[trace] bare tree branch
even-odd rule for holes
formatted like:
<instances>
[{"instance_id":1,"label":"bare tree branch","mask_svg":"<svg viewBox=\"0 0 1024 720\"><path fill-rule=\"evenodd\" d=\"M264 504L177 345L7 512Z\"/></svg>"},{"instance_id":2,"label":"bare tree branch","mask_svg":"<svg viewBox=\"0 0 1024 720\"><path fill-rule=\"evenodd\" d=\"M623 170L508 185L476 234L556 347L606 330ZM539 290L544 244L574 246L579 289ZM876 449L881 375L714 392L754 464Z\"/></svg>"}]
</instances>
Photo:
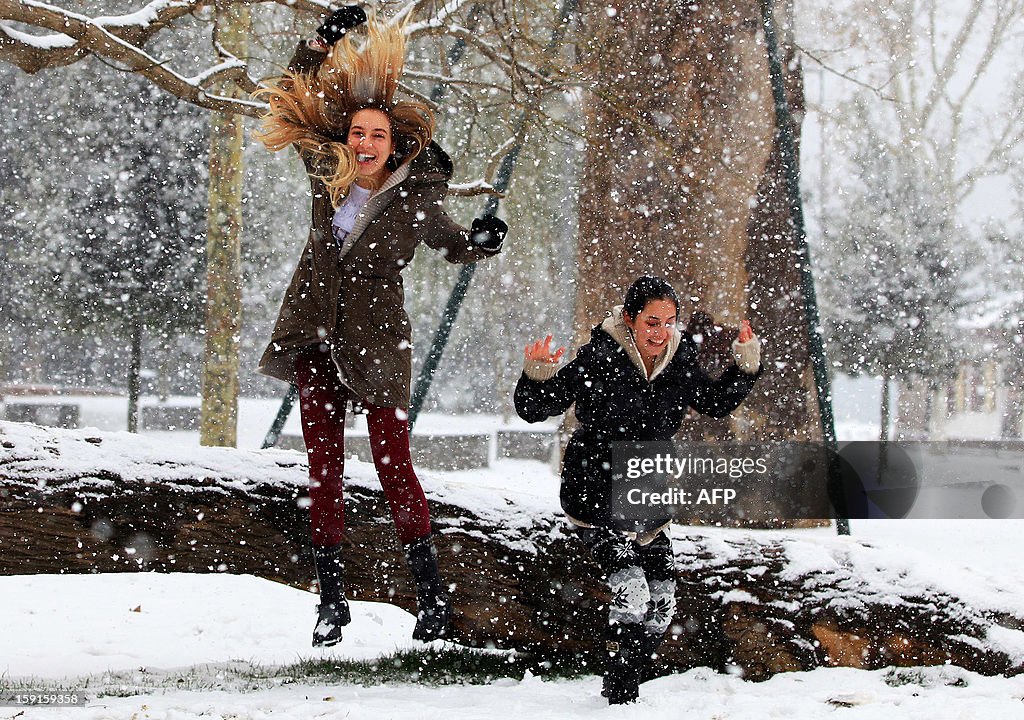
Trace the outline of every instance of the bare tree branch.
<instances>
[{"instance_id":1,"label":"bare tree branch","mask_svg":"<svg viewBox=\"0 0 1024 720\"><path fill-rule=\"evenodd\" d=\"M959 67L965 46L973 31L984 4L982 0L973 0L970 10L960 27L948 50L941 67L937 69L936 75L918 117L918 129L922 130L927 124L939 100L946 92L955 72Z\"/></svg>"},{"instance_id":2,"label":"bare tree branch","mask_svg":"<svg viewBox=\"0 0 1024 720\"><path fill-rule=\"evenodd\" d=\"M504 193L497 191L491 183L484 180L481 179L473 181L449 185L449 196L470 197L484 195L489 195L501 198L505 197Z\"/></svg>"},{"instance_id":3,"label":"bare tree branch","mask_svg":"<svg viewBox=\"0 0 1024 720\"><path fill-rule=\"evenodd\" d=\"M218 81L230 79L251 92L258 84L247 75L247 65L234 57L192 78L186 77L169 68L166 62L147 53L141 46L172 21L207 4L211 0L156 0L138 12L127 15L93 18L33 0L0 0L0 18L51 30L58 34L38 37L23 33L13 33L5 23L0 38L0 60L21 59L25 64L17 64L25 71L36 72L45 68L66 65L90 53L118 64L128 71L137 73L178 98L207 109L256 116L265 107L262 103L210 94L205 89L214 77Z\"/></svg>"},{"instance_id":4,"label":"bare tree branch","mask_svg":"<svg viewBox=\"0 0 1024 720\"><path fill-rule=\"evenodd\" d=\"M811 59L825 71L870 91L876 94L879 98L889 102L894 102L895 98L888 96L883 93L884 88L891 83L892 77L882 85L876 86L872 85L861 80L846 72L837 69L826 62L817 54L794 42L794 47L802 54Z\"/></svg>"},{"instance_id":5,"label":"bare tree branch","mask_svg":"<svg viewBox=\"0 0 1024 720\"><path fill-rule=\"evenodd\" d=\"M214 0L155 0L137 11L126 15L91 18L51 5L30 0L0 0L0 20L12 21L53 31L53 34L39 36L16 31L5 23L0 24L0 60L11 62L26 72L33 73L46 69L64 66L81 59L85 54L95 51L76 29L88 24L127 44L141 48L154 36L174 21L212 3Z\"/></svg>"},{"instance_id":6,"label":"bare tree branch","mask_svg":"<svg viewBox=\"0 0 1024 720\"><path fill-rule=\"evenodd\" d=\"M91 54L126 71L139 74L178 98L207 109L256 116L266 107L261 103L211 94L207 89L228 79L250 93L260 86L249 74L247 62L218 51L219 62L191 78L175 71L166 60L155 57L145 50L146 43L177 20L213 4L213 0L154 0L135 12L115 16L91 17L36 0L0 0L0 61L9 62L29 73L70 65ZM403 6L391 21L400 22L412 14L422 13L426 18L410 24L406 30L411 40L426 35L445 35L464 42L502 70L512 84L504 90L514 92L512 85L523 84L520 78L531 78L530 93L541 93L555 89L555 85L528 63L499 52L479 36L458 24L456 15L474 0L451 0L437 8L430 0L416 0ZM328 0L225 0L249 3L272 2L320 17L331 9ZM50 34L38 35L15 28L11 23L49 30ZM416 97L415 90L404 89ZM452 83L469 83L452 79Z\"/></svg>"}]
</instances>

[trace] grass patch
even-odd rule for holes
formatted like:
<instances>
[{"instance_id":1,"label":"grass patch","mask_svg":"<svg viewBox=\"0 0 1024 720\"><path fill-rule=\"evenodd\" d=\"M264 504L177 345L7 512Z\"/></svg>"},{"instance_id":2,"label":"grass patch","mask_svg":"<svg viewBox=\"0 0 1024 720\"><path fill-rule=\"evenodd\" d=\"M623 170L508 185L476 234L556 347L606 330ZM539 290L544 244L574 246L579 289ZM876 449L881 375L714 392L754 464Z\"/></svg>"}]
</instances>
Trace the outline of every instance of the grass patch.
<instances>
[{"instance_id":1,"label":"grass patch","mask_svg":"<svg viewBox=\"0 0 1024 720\"><path fill-rule=\"evenodd\" d=\"M589 672L585 665L567 658L556 660L540 660L527 654L491 651L455 646L447 646L440 649L431 648L400 651L390 655L366 661L341 661L329 659L307 660L281 668L282 672L304 679L312 679L341 683L374 685L392 683L414 683L427 685L488 684L500 679L522 680L527 673L549 679L562 679L578 677Z\"/></svg>"},{"instance_id":2,"label":"grass patch","mask_svg":"<svg viewBox=\"0 0 1024 720\"><path fill-rule=\"evenodd\" d=\"M132 670L96 674L59 682L32 678L0 679L0 689L82 693L91 699L106 697L124 697L180 691L219 691L245 693L296 684L344 684L355 685L416 684L428 686L485 685L502 679L521 680L528 674L550 680L574 678L595 672L584 659L568 655L553 659L542 659L520 652L476 649L455 645L446 645L442 647L405 650L370 660L308 659L285 665L264 665L248 661L239 661L166 670L139 668Z\"/></svg>"}]
</instances>

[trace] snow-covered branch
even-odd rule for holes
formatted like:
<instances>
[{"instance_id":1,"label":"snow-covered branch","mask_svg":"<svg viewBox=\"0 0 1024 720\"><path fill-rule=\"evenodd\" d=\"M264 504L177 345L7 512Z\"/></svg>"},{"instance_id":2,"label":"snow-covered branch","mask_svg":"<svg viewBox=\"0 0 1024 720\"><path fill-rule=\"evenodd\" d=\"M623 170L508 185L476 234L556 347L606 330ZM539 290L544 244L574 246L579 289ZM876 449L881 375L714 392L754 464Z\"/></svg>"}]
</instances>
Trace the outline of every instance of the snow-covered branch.
<instances>
[{"instance_id":1,"label":"snow-covered branch","mask_svg":"<svg viewBox=\"0 0 1024 720\"><path fill-rule=\"evenodd\" d=\"M87 55L92 54L141 75L176 97L204 108L224 112L257 115L264 106L260 103L208 93L206 88L215 82L231 81L250 93L258 84L248 75L246 62L230 57L196 76L189 78L171 69L166 62L148 53L144 48L145 43L175 20L211 3L211 0L155 0L138 11L124 15L92 18L63 8L32 0L0 0L0 19L49 30L55 34L37 36L15 30L6 23L0 23L0 60L11 62L27 72L68 65Z\"/></svg>"},{"instance_id":2,"label":"snow-covered branch","mask_svg":"<svg viewBox=\"0 0 1024 720\"><path fill-rule=\"evenodd\" d=\"M396 15L395 20L403 20L407 17L411 17L421 13L426 14L426 19L415 23L410 23L407 27L407 33L410 38L414 38L431 31L444 27L451 22L453 17L466 6L478 0L452 0L435 9L432 0L417 0L410 3Z\"/></svg>"},{"instance_id":3,"label":"snow-covered branch","mask_svg":"<svg viewBox=\"0 0 1024 720\"><path fill-rule=\"evenodd\" d=\"M449 185L449 196L469 197L483 195L490 195L500 197L505 197L504 193L497 191L491 183L481 179L477 180Z\"/></svg>"},{"instance_id":4,"label":"snow-covered branch","mask_svg":"<svg viewBox=\"0 0 1024 720\"><path fill-rule=\"evenodd\" d=\"M66 66L92 55L130 72L138 73L178 98L208 109L256 116L264 106L260 103L210 93L207 88L231 81L248 93L259 86L249 74L246 60L230 56L217 48L217 59L207 68L191 75L175 71L166 58L156 57L145 49L147 43L177 20L213 5L215 0L154 0L137 10L119 15L88 16L59 6L36 0L0 0L0 60L11 63L28 73ZM498 49L483 36L459 24L457 16L474 0L451 0L437 7L425 0L414 0L407 3L394 14L392 21L399 22L413 16L424 18L406 26L411 40L424 35L445 35L463 42L495 65L514 83L520 78L530 78L534 92L553 85L530 64ZM327 0L225 0L225 4L272 2L314 16L327 14L331 6ZM450 78L449 83L468 83Z\"/></svg>"},{"instance_id":5,"label":"snow-covered branch","mask_svg":"<svg viewBox=\"0 0 1024 720\"><path fill-rule=\"evenodd\" d=\"M5 22L0 22L0 60L11 62L26 72L32 73L73 63L88 53L104 55L103 35L117 38L121 43L141 48L155 35L175 20L188 15L205 6L212 4L212 0L155 0L136 11L122 15L91 18L54 5L28 0L0 0L0 20L20 23L43 30L50 30L50 34L38 35L16 30ZM86 33L84 28L93 28L92 34Z\"/></svg>"}]
</instances>

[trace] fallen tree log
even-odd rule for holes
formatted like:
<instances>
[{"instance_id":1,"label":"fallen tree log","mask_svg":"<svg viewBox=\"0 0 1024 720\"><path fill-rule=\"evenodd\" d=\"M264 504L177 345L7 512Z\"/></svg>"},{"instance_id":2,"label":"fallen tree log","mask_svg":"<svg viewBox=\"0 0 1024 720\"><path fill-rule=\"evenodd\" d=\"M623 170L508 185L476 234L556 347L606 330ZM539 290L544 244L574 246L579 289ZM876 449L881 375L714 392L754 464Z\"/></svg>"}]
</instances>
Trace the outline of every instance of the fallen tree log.
<instances>
[{"instance_id":1,"label":"fallen tree log","mask_svg":"<svg viewBox=\"0 0 1024 720\"><path fill-rule=\"evenodd\" d=\"M154 571L247 573L309 589L314 583L308 539L305 457L295 452L179 447L136 435L47 429L27 424L0 423L0 574ZM673 527L679 571L676 622L656 670L665 673L702 665L760 680L777 673L833 665L867 668L951 664L984 674L1018 674L1024 665L1024 619L1019 598L967 602L891 551L878 550L849 537ZM556 662L596 660L598 630L605 622L607 596L583 547L562 522L555 496L528 494L513 487L482 488L435 473L422 477L432 507L443 574L453 589L455 641L472 646L516 648ZM414 594L372 466L352 462L347 472L347 566L350 597L390 603L414 611Z\"/></svg>"}]
</instances>

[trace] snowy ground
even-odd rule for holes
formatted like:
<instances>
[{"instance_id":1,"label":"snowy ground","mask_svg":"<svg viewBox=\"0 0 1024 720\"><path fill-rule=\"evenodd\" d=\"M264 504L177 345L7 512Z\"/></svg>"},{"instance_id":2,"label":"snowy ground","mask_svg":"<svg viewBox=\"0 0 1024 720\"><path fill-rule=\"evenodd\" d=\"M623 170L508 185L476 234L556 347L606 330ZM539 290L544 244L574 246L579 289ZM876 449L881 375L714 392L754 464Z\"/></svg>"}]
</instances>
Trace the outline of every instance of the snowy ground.
<instances>
[{"instance_id":1,"label":"snowy ground","mask_svg":"<svg viewBox=\"0 0 1024 720\"><path fill-rule=\"evenodd\" d=\"M218 718L291 720L301 718L532 718L679 718L730 720L762 718L928 718L1024 718L1024 678L986 678L951 667L869 672L835 668L788 674L757 684L702 668L645 684L639 705L609 709L600 696L598 677L551 681L529 676L482 686L367 685L288 682L274 669L309 658L371 659L421 645L409 639L414 618L396 607L373 603L353 603L353 620L340 647L314 651L308 644L316 597L303 591L248 576L121 574L116 575L0 577L0 684L72 689L120 688L125 697L92 695L86 708L40 708L0 707L0 718L183 720ZM1024 614L1024 570L1017 551L1024 523L1013 521L853 521L853 536L907 567L914 581L952 588L978 607L1006 606ZM558 479L546 464L528 461L498 461L484 471L423 474L431 497L516 493L519 506L539 513L555 503ZM163 451L169 456L181 455L184 438L160 434L141 439L118 433L110 440L136 443L139 452ZM120 409L113 400L91 399L84 404L84 422L110 431ZM265 430L262 416L273 403L264 403L259 412L244 412L243 446L254 447ZM859 427L867 434L872 424L853 413L836 415L849 440ZM835 537L832 528L785 532L831 546ZM677 543L688 533L727 535L751 531L677 528ZM239 680L259 674L261 682ZM352 467L361 476L373 469Z\"/></svg>"},{"instance_id":2,"label":"snowy ground","mask_svg":"<svg viewBox=\"0 0 1024 720\"><path fill-rule=\"evenodd\" d=\"M100 685L133 693L148 687L142 695L91 697L84 708L0 708L0 718L97 720L118 719L207 720L211 718L296 720L310 718L438 718L464 720L479 718L680 718L734 720L761 718L919 718L932 720L1024 717L1024 678L987 678L950 667L865 672L842 668L781 675L759 685L703 668L645 683L638 705L610 709L600 696L598 677L551 681L528 676L521 680L501 680L486 686L358 685L319 685L288 682L283 678L248 684L236 679L255 666L264 678L271 667L311 657L371 658L418 644L408 639L414 619L395 607L372 603L353 603L353 620L340 647L316 652L307 645L315 598L308 593L247 576L122 574L87 576L21 576L0 578L0 655L9 681L32 678L35 685L85 691Z\"/></svg>"}]
</instances>

